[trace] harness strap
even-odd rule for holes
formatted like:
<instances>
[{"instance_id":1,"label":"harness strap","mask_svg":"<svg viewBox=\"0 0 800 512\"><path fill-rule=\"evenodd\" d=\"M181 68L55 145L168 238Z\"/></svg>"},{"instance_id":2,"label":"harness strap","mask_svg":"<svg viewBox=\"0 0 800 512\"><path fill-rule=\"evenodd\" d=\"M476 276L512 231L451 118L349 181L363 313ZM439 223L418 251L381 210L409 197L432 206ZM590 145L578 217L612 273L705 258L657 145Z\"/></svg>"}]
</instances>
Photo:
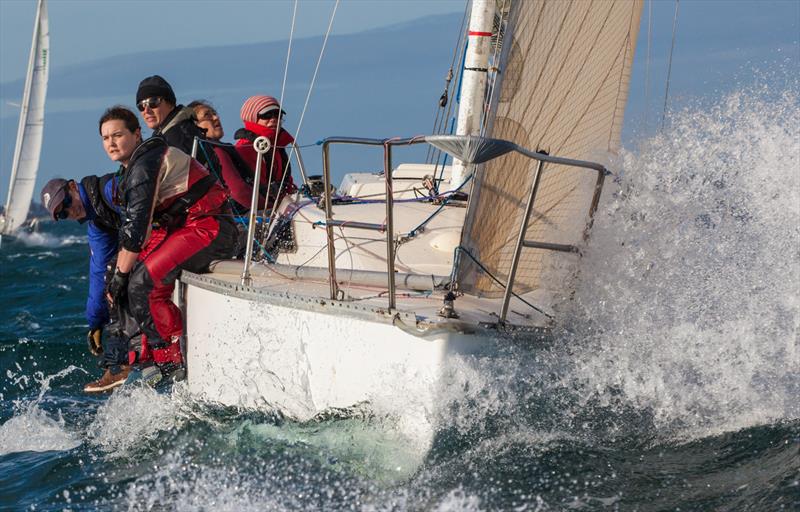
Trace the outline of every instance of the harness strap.
<instances>
[{"instance_id":1,"label":"harness strap","mask_svg":"<svg viewBox=\"0 0 800 512\"><path fill-rule=\"evenodd\" d=\"M170 225L173 220L186 215L191 207L204 196L206 195L211 188L217 181L215 176L210 174L194 183L184 195L179 198L168 208L164 211L154 215L153 223L160 226L165 226Z\"/></svg>"}]
</instances>

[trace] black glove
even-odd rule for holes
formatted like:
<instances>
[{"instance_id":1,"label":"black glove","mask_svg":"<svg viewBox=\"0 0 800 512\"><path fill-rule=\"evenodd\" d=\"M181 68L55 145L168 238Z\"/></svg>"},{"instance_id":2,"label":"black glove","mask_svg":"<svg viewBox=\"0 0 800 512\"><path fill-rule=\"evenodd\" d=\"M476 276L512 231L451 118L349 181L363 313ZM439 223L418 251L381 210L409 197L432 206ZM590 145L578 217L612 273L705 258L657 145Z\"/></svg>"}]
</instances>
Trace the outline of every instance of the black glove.
<instances>
[{"instance_id":1,"label":"black glove","mask_svg":"<svg viewBox=\"0 0 800 512\"><path fill-rule=\"evenodd\" d=\"M116 269L106 285L106 294L110 296L112 305L118 304L122 298L124 298L127 294L127 288L130 272L122 272Z\"/></svg>"},{"instance_id":2,"label":"black glove","mask_svg":"<svg viewBox=\"0 0 800 512\"><path fill-rule=\"evenodd\" d=\"M93 328L95 329L90 329L87 335L87 343L89 351L95 356L99 356L103 353L102 338L102 328Z\"/></svg>"}]
</instances>

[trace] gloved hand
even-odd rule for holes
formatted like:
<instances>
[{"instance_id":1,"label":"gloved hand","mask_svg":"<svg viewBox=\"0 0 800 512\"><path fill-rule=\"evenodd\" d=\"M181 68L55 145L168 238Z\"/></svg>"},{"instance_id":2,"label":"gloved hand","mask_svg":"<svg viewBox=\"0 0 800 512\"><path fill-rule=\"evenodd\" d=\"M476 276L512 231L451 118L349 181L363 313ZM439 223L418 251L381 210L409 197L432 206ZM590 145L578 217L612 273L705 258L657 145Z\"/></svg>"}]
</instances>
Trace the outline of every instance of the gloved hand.
<instances>
[{"instance_id":1,"label":"gloved hand","mask_svg":"<svg viewBox=\"0 0 800 512\"><path fill-rule=\"evenodd\" d=\"M87 334L87 343L89 351L95 356L99 356L103 353L102 338L102 328L95 328L89 330Z\"/></svg>"},{"instance_id":2,"label":"gloved hand","mask_svg":"<svg viewBox=\"0 0 800 512\"><path fill-rule=\"evenodd\" d=\"M130 272L122 272L117 269L115 269L114 273L108 281L106 287L106 293L112 305L112 306L118 304L122 298L124 298L127 294L127 288Z\"/></svg>"}]
</instances>

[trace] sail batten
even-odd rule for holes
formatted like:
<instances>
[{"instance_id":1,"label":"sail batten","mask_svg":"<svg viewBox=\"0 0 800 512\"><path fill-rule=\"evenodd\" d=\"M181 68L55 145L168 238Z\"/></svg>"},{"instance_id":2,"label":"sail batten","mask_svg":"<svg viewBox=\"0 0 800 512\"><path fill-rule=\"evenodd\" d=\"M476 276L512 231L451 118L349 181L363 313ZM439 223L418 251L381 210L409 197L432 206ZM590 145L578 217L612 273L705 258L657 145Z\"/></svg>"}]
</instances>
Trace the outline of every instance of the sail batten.
<instances>
[{"instance_id":1,"label":"sail batten","mask_svg":"<svg viewBox=\"0 0 800 512\"><path fill-rule=\"evenodd\" d=\"M511 5L505 44L499 93L487 133L493 138L508 140L527 148L566 158L606 163L618 149L632 61L642 6L642 0L619 0L602 2L542 0L519 0ZM461 245L496 277L504 281L510 271L516 236L523 219L526 199L532 185L535 163L515 154L507 154L482 166L477 172ZM535 202L529 219L525 239L546 244L580 245L585 238L589 212L598 180L597 173L548 163L543 169ZM543 290L542 296L555 296L569 288L567 281L579 255L526 248L522 252L515 279L515 292ZM472 260L463 261L457 273L461 291L482 296L499 297L504 290Z\"/></svg>"},{"instance_id":2,"label":"sail batten","mask_svg":"<svg viewBox=\"0 0 800 512\"><path fill-rule=\"evenodd\" d=\"M35 19L31 50L22 101L20 108L20 115L7 199L5 204L4 221L0 227L0 233L11 233L21 226L26 220L33 194L40 157L44 127L44 110L49 70L49 25L45 0L39 0Z\"/></svg>"}]
</instances>

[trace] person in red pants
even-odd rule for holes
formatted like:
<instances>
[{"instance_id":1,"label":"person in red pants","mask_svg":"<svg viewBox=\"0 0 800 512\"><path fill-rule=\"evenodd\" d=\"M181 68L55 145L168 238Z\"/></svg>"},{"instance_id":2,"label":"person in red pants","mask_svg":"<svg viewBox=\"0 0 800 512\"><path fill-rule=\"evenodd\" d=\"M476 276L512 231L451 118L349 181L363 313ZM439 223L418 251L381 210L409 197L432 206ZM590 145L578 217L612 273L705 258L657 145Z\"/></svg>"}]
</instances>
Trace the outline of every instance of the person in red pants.
<instances>
[{"instance_id":1,"label":"person in red pants","mask_svg":"<svg viewBox=\"0 0 800 512\"><path fill-rule=\"evenodd\" d=\"M231 258L236 252L237 232L227 207L228 193L204 167L179 149L169 146L161 137L154 137L142 142L141 136L128 130L125 123L135 114L123 107L112 107L100 118L100 129L104 148L111 159L120 163L119 182L115 197L123 212L119 235L120 246L115 267L106 287L107 298L112 304L125 300L144 335L142 353L130 353L129 363L148 363L151 358L159 372L149 376L177 378L183 373L183 359L180 348L183 335L183 321L181 311L171 299L175 281L182 270L198 273L207 272L212 260Z\"/></svg>"}]
</instances>

